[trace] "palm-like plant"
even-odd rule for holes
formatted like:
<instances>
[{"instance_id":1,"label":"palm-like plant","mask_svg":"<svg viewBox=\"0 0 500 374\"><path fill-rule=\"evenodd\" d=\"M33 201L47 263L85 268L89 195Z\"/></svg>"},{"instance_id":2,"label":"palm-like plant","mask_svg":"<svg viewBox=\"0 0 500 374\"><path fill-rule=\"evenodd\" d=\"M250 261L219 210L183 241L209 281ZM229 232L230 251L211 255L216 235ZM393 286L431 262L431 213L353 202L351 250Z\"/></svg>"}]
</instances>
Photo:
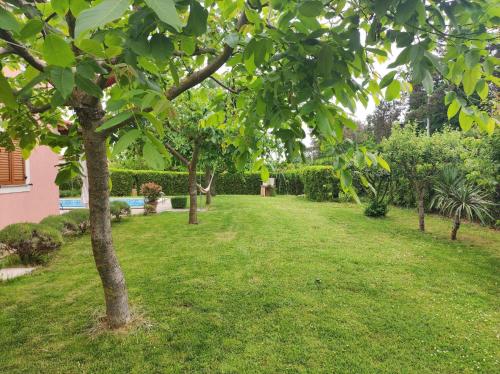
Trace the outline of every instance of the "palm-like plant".
<instances>
[{"instance_id":1,"label":"palm-like plant","mask_svg":"<svg viewBox=\"0 0 500 374\"><path fill-rule=\"evenodd\" d=\"M492 218L489 209L495 204L488 199L488 195L481 188L466 181L456 168L448 168L443 171L441 179L434 188L435 195L431 203L431 207L435 207L443 214L453 218L453 224L451 234L451 239L456 240L462 217L472 220L477 217L483 224L486 218Z\"/></svg>"}]
</instances>

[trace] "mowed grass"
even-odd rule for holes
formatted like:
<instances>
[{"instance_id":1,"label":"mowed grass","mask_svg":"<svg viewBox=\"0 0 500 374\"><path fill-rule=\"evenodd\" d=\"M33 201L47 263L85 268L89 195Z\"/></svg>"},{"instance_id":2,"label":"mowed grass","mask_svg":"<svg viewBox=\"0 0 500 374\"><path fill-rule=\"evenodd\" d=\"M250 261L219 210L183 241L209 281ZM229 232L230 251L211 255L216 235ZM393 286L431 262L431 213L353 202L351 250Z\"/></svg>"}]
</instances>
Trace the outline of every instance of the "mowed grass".
<instances>
[{"instance_id":1,"label":"mowed grass","mask_svg":"<svg viewBox=\"0 0 500 374\"><path fill-rule=\"evenodd\" d=\"M435 216L427 218L428 233L419 233L415 211L393 208L386 219L371 219L363 216L361 207L351 204L313 203L298 197L217 196L212 210L200 214L200 226L187 226L187 213L165 213L149 217L132 217L113 227L117 252L126 276L131 304L140 320L129 331L113 332L99 330L97 320L104 312L102 288L92 259L89 236L84 236L65 245L49 266L27 277L0 284L0 373L364 373L424 373L499 372L499 271L500 233L467 223L459 231L459 242L449 241L450 221Z\"/></svg>"}]
</instances>

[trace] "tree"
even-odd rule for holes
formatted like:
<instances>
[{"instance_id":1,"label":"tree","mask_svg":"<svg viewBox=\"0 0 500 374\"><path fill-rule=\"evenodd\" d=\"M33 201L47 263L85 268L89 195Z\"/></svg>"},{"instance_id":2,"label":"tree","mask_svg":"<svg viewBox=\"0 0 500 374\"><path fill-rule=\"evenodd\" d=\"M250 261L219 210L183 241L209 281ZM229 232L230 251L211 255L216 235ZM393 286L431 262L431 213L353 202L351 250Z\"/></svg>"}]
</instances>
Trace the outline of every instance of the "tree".
<instances>
[{"instance_id":1,"label":"tree","mask_svg":"<svg viewBox=\"0 0 500 374\"><path fill-rule=\"evenodd\" d=\"M224 132L226 128L224 112L216 109L226 106L225 95L218 89L202 87L191 92L182 100L176 101L176 114L172 115L170 119L165 122L165 135L163 142L166 148L188 171L188 188L190 199L189 224L197 224L197 193L204 188L197 183L197 172L200 158L203 154L210 153L217 156L220 152L219 148L224 140ZM209 200L212 177L209 177L207 199ZM204 160L207 169L209 157L205 156Z\"/></svg>"},{"instance_id":2,"label":"tree","mask_svg":"<svg viewBox=\"0 0 500 374\"><path fill-rule=\"evenodd\" d=\"M372 131L378 144L384 138L386 138L390 136L393 124L401 119L402 114L404 107L401 101L396 100L388 102L384 100L378 105L373 113L367 117L367 123L370 131Z\"/></svg>"},{"instance_id":3,"label":"tree","mask_svg":"<svg viewBox=\"0 0 500 374\"><path fill-rule=\"evenodd\" d=\"M419 130L415 124L410 124L403 128L397 126L393 128L391 136L382 142L383 154L390 164L393 165L391 176L395 181L396 185L402 179L410 180L417 204L419 223L419 229L425 232L425 196L432 181L438 174L441 169L448 165L460 162L459 149L459 137L454 138L446 136L446 133L436 133L431 136L428 136Z\"/></svg>"},{"instance_id":4,"label":"tree","mask_svg":"<svg viewBox=\"0 0 500 374\"><path fill-rule=\"evenodd\" d=\"M122 147L140 137L144 138L145 156L152 160L168 157L168 152L158 138L171 101L211 77L226 63L228 80L243 91L238 95L231 121L242 130L239 139L234 140L236 164L241 165L256 159L260 149L257 134L264 135L273 130L281 139L291 155L301 151L302 124L306 123L325 140L342 142L344 126L355 127L347 111L353 111L356 101L367 103L369 96L391 100L399 96L401 89L410 86L394 71L381 78L372 66L376 58L385 58L393 42L403 49L392 66L410 64L413 82L429 87L429 78L436 69L457 85L463 84L466 97L447 97L449 117L458 114L462 129L469 129L475 122L484 131L492 132L497 122L466 98L476 91L483 98L488 82L496 81L492 71L496 61L487 52L493 39L487 32L496 28L495 0L474 0L464 4L439 1L428 4L420 0L358 1L262 1L194 0L104 0L98 2L58 0L36 1L5 0L0 6L0 58L3 65L20 72L8 80L0 74L0 99L4 105L0 110L5 134L0 137L3 146L13 148L12 138L18 140L25 156L40 142L64 151L65 162L56 181L61 182L79 174L79 158L84 152L88 167L92 246L96 264L104 289L108 324L113 328L123 326L130 318L125 280L114 251L109 215L109 195L107 154L109 141L119 132ZM337 163L345 191L353 191L349 172L344 167L352 157L371 160L373 155L365 148L338 155ZM447 52L442 61L431 53L439 37L447 42ZM64 117L75 123L62 134L53 133ZM360 29L368 30L366 40L362 41ZM262 164L263 178L269 172Z\"/></svg>"},{"instance_id":5,"label":"tree","mask_svg":"<svg viewBox=\"0 0 500 374\"><path fill-rule=\"evenodd\" d=\"M494 205L488 198L487 194L478 186L475 186L471 183L466 181L456 168L445 168L441 176L441 180L436 185L434 189L435 195L431 205L436 207L442 214L453 218L453 224L451 234L451 240L457 240L457 233L461 223L461 220L464 216L470 220L477 218L484 224L486 218L492 218L488 208Z\"/></svg>"}]
</instances>

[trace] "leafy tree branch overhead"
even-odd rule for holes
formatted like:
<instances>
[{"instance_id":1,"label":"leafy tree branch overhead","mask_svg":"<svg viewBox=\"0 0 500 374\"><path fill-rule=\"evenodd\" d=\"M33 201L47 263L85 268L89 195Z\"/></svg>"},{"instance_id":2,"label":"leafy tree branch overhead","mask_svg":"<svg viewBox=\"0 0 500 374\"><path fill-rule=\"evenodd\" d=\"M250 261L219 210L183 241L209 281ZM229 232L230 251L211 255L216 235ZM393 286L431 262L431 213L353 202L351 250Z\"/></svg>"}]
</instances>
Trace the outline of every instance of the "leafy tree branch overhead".
<instances>
[{"instance_id":1,"label":"leafy tree branch overhead","mask_svg":"<svg viewBox=\"0 0 500 374\"><path fill-rule=\"evenodd\" d=\"M349 116L359 102L365 106L370 98L392 100L399 97L401 90L411 90L412 84L421 83L429 93L432 89L433 73L437 72L464 92L446 95L449 117L459 116L460 126L466 131L476 124L483 132L492 133L498 119L468 99L475 93L486 100L489 84L498 85L496 51L499 11L495 0L456 1L391 0L362 1L274 0L265 3L258 0L104 0L100 1L70 0L35 1L7 0L0 5L0 60L4 68L19 73L11 79L0 73L0 114L4 131L0 137L2 144L11 147L13 138L19 140L25 156L40 142L65 151L66 165L61 168L59 181L78 173L78 159L83 150L88 164L93 247L96 262L103 284L109 323L113 328L125 324L129 318L127 293L124 279L113 250L109 220L109 194L107 159L110 135L142 134L148 157L167 156L168 151L158 138L178 96L213 77L232 99L233 105L228 120L240 129L241 136L234 141L236 164L243 164L253 159L259 150L254 139L260 134L270 133L281 138L291 156L302 151L303 122L325 141L340 145L344 142L343 129L357 127ZM364 148L340 147L336 165L344 191L352 190L352 177L345 166L353 162L360 166L376 164L388 169L386 162ZM395 69L383 77L376 71L375 62L387 60L395 47L402 50L389 68ZM412 73L410 83L396 71L399 65L407 65ZM63 123L63 118L71 123L65 132L52 131ZM442 56L434 52L439 44L445 52Z\"/></svg>"}]
</instances>

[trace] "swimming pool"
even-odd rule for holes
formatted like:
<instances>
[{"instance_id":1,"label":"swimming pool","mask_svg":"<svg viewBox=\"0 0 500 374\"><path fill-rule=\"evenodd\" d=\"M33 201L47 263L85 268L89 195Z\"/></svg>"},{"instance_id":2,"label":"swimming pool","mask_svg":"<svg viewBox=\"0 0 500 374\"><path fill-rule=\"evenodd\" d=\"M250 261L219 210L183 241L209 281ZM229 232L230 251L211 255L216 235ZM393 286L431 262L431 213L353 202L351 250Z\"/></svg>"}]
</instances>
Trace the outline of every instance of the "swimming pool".
<instances>
[{"instance_id":1,"label":"swimming pool","mask_svg":"<svg viewBox=\"0 0 500 374\"><path fill-rule=\"evenodd\" d=\"M60 209L73 209L84 208L84 206L79 198L64 198L60 200ZM110 201L124 201L129 204L131 208L142 208L144 205L144 198L124 198L111 198Z\"/></svg>"}]
</instances>

